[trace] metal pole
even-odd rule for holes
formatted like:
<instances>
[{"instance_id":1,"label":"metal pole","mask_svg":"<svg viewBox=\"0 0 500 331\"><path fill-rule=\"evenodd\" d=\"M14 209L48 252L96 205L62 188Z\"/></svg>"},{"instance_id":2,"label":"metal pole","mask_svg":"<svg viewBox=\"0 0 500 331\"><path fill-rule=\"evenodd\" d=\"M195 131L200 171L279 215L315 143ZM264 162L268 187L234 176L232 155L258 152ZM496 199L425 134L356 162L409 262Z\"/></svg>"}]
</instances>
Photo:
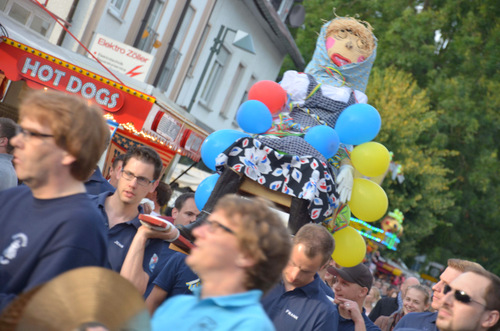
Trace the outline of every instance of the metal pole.
<instances>
[{"instance_id":1,"label":"metal pole","mask_svg":"<svg viewBox=\"0 0 500 331\"><path fill-rule=\"evenodd\" d=\"M198 82L187 110L187 112L190 112L195 101L200 88L203 82L204 77L207 71L212 59L213 55L219 52L220 48L219 47L224 41L226 34L223 35L225 36L221 39L222 35L226 26L222 25L221 26L217 36L214 40L214 43L210 50L210 54L208 58L200 78Z\"/></svg>"}]
</instances>

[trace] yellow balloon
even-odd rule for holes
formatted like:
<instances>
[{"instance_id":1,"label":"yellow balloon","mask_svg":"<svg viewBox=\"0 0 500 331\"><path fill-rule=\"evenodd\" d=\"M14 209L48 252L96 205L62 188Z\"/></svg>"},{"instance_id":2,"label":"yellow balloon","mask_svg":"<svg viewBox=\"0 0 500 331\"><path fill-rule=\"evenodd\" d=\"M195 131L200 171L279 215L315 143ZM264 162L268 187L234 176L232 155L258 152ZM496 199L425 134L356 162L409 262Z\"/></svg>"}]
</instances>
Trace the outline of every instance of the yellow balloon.
<instances>
[{"instance_id":1,"label":"yellow balloon","mask_svg":"<svg viewBox=\"0 0 500 331\"><path fill-rule=\"evenodd\" d=\"M334 261L343 267L352 267L362 262L366 254L366 244L361 234L357 230L350 226L348 226L332 234L335 240L335 249L332 255Z\"/></svg>"},{"instance_id":2,"label":"yellow balloon","mask_svg":"<svg viewBox=\"0 0 500 331\"><path fill-rule=\"evenodd\" d=\"M367 179L361 178L355 178L353 185L351 198L348 204L354 216L366 222L373 222L383 217L386 213L388 206L388 199L384 190L377 184Z\"/></svg>"},{"instance_id":3,"label":"yellow balloon","mask_svg":"<svg viewBox=\"0 0 500 331\"><path fill-rule=\"evenodd\" d=\"M362 174L369 177L376 177L385 173L388 169L390 162L390 156L389 152L385 146L377 142L367 142L355 147L351 153L351 160L354 167L357 170Z\"/></svg>"}]
</instances>

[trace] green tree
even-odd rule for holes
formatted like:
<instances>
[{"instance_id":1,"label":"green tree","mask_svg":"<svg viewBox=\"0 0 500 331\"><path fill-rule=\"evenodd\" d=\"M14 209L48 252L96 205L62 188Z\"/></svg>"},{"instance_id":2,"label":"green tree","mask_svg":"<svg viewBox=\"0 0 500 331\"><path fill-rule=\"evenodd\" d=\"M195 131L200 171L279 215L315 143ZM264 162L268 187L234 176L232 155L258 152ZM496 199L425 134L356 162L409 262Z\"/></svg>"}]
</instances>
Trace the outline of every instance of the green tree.
<instances>
[{"instance_id":1,"label":"green tree","mask_svg":"<svg viewBox=\"0 0 500 331\"><path fill-rule=\"evenodd\" d=\"M390 208L397 207L406 211L405 231L398 253L411 263L411 257L425 252L432 259L442 262L451 257L461 257L479 262L493 272L500 273L500 265L494 263L500 259L500 247L495 245L500 224L499 152L500 124L500 74L500 7L495 0L439 0L431 1L369 0L345 1L307 0L305 29L294 31L297 43L307 62L312 56L317 35L323 20L334 18L332 10L339 16L354 16L371 23L378 40L377 57L367 91L369 102L382 112L383 125L378 140L394 151L396 159L403 164L406 181L399 187L392 184L383 184L390 198ZM390 94L395 99L394 104L401 103L406 114L412 114L414 107L428 107L429 121L433 115L434 125L422 125L420 134L404 148L399 145L405 131L413 132L409 118L392 118L388 111L393 103L385 100ZM412 94L425 94L429 101L410 103L405 102L399 85L390 86L389 82L403 84L400 80L391 79L391 75L407 80ZM430 167L429 173L417 173L414 161L423 168ZM289 61L285 61L282 71L294 69ZM380 90L381 85L386 87L386 97ZM392 125L393 120L400 120L399 125ZM417 117L415 121L422 121L424 117ZM410 74L405 77L401 72Z\"/></svg>"}]
</instances>

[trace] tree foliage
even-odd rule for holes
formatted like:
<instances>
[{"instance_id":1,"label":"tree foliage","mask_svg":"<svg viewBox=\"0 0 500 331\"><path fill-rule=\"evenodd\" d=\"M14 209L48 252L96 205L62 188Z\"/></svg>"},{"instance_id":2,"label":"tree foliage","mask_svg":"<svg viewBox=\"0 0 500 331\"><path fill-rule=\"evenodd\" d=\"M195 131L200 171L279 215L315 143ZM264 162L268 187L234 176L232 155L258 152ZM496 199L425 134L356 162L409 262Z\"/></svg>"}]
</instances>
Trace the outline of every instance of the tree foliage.
<instances>
[{"instance_id":1,"label":"tree foliage","mask_svg":"<svg viewBox=\"0 0 500 331\"><path fill-rule=\"evenodd\" d=\"M309 61L313 53L317 35L324 20L332 19L335 15L357 17L370 23L378 40L377 57L366 93L370 103L378 109L383 119L382 129L377 139L395 153L395 160L403 165L406 181L401 185L385 180L384 187L390 198L390 209L397 208L405 212L405 232L397 253L411 263L411 258L418 254L427 254L429 258L444 263L451 257L465 258L479 262L493 272L500 273L500 248L496 243L500 219L499 203L500 199L499 171L500 105L500 8L496 0L437 0L433 1L369 0L345 1L308 0L304 2L306 9L305 29L293 31L305 60ZM290 61L285 60L282 71L293 69Z\"/></svg>"}]
</instances>

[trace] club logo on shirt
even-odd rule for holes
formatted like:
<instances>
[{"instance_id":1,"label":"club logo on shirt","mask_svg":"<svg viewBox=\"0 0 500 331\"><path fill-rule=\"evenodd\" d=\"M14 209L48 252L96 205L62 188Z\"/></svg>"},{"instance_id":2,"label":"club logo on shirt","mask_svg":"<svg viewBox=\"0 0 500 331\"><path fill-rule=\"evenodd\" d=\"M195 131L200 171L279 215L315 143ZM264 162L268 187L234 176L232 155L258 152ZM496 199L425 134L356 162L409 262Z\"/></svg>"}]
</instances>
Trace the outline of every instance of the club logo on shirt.
<instances>
[{"instance_id":1,"label":"club logo on shirt","mask_svg":"<svg viewBox=\"0 0 500 331\"><path fill-rule=\"evenodd\" d=\"M3 250L2 255L1 257L0 255L0 264L4 265L9 264L11 260L12 260L17 256L18 250L22 247L26 247L28 243L28 238L26 234L22 233L19 233L12 236L12 240L13 240L8 247Z\"/></svg>"},{"instance_id":2,"label":"club logo on shirt","mask_svg":"<svg viewBox=\"0 0 500 331\"><path fill-rule=\"evenodd\" d=\"M286 314L290 316L296 320L298 319L298 316L290 311L289 309L286 309Z\"/></svg>"},{"instance_id":3,"label":"club logo on shirt","mask_svg":"<svg viewBox=\"0 0 500 331\"><path fill-rule=\"evenodd\" d=\"M153 271L155 267L158 262L159 259L157 254L155 253L154 253L150 260L149 264L149 268L150 272L154 272Z\"/></svg>"}]
</instances>

